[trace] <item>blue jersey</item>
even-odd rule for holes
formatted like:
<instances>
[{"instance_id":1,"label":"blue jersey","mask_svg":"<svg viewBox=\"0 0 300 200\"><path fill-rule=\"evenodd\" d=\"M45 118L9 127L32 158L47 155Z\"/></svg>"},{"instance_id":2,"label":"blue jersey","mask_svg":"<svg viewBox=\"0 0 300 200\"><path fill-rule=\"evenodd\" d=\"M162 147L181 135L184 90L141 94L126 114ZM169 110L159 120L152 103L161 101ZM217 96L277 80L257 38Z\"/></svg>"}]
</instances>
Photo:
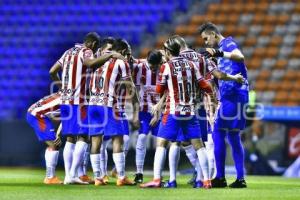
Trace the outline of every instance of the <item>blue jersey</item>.
<instances>
[{"instance_id":1,"label":"blue jersey","mask_svg":"<svg viewBox=\"0 0 300 200\"><path fill-rule=\"evenodd\" d=\"M238 62L231 60L227 58L222 57L218 59L218 64L219 70L223 72L228 74L233 75L240 73L244 78L246 80L244 84L241 84L234 81L229 81L219 80L219 84L221 100L224 98L241 94L244 95L248 95L249 85L248 86L247 75L247 69L244 62ZM238 48L238 44L234 41L232 37L228 37L224 39L219 43L219 49L226 52L231 52Z\"/></svg>"}]
</instances>

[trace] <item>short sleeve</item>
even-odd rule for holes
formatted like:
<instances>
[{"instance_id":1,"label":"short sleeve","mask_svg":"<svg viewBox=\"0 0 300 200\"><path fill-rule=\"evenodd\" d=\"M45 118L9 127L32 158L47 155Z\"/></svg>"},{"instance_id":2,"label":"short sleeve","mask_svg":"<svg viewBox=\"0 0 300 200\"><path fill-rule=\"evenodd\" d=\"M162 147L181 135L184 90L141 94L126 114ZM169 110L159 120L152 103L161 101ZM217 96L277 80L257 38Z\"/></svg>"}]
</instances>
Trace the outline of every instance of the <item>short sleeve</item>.
<instances>
[{"instance_id":1,"label":"short sleeve","mask_svg":"<svg viewBox=\"0 0 300 200\"><path fill-rule=\"evenodd\" d=\"M224 51L231 52L236 49L238 49L238 47L235 41L231 39L230 39L227 41L226 42L223 49Z\"/></svg>"},{"instance_id":2,"label":"short sleeve","mask_svg":"<svg viewBox=\"0 0 300 200\"><path fill-rule=\"evenodd\" d=\"M163 64L160 68L158 79L158 84L161 85L167 85L168 74L167 73L168 64Z\"/></svg>"},{"instance_id":3,"label":"short sleeve","mask_svg":"<svg viewBox=\"0 0 300 200\"><path fill-rule=\"evenodd\" d=\"M121 73L121 78L122 80L126 80L126 79L130 78L130 68L128 63L121 60L119 60L119 69Z\"/></svg>"},{"instance_id":4,"label":"short sleeve","mask_svg":"<svg viewBox=\"0 0 300 200\"><path fill-rule=\"evenodd\" d=\"M88 59L93 59L94 58L93 51L90 49L85 49L83 52L83 60Z\"/></svg>"},{"instance_id":5,"label":"short sleeve","mask_svg":"<svg viewBox=\"0 0 300 200\"><path fill-rule=\"evenodd\" d=\"M62 66L63 66L64 59L66 54L67 54L67 51L65 52L64 53L57 62L58 63Z\"/></svg>"}]
</instances>

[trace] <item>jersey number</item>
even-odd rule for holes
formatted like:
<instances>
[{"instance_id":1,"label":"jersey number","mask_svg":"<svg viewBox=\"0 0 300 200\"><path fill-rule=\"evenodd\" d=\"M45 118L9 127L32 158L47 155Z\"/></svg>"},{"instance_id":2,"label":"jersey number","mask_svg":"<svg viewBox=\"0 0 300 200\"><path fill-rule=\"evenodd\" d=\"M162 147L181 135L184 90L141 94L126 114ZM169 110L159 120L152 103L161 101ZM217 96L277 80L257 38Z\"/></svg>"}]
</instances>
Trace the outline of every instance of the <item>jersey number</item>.
<instances>
[{"instance_id":1,"label":"jersey number","mask_svg":"<svg viewBox=\"0 0 300 200\"><path fill-rule=\"evenodd\" d=\"M180 100L183 101L184 101L184 93L186 92L187 96L189 97L191 94L192 87L190 82L187 82L187 91L185 91L184 92L184 88L183 83L179 83L179 88Z\"/></svg>"}]
</instances>

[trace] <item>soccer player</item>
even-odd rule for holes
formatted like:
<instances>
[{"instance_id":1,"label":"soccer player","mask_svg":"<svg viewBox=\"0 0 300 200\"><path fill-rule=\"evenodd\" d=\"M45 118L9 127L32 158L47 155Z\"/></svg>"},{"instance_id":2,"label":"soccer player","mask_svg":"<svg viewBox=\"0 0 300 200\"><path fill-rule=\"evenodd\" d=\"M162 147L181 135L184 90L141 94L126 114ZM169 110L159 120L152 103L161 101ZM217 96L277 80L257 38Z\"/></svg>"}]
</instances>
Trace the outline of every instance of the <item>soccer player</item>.
<instances>
[{"instance_id":1,"label":"soccer player","mask_svg":"<svg viewBox=\"0 0 300 200\"><path fill-rule=\"evenodd\" d=\"M227 137L232 150L232 154L237 174L236 181L229 185L229 187L236 188L243 188L247 187L244 177L244 151L240 136L240 132L245 128L245 121L246 105L248 102L248 94L247 69L244 62L244 57L239 49L237 44L232 37L223 37L216 25L209 22L201 25L199 29L199 33L209 47L212 47L206 49L206 55L210 57L214 57L218 58L218 66L221 72L233 75L239 73L242 75L245 80L243 83L240 83L232 81L225 81L221 80L219 81L220 93L220 106L216 120L214 129L213 138L215 145L215 155L217 171L216 177L212 182L213 187L226 187L227 183L225 177L225 162L226 152L225 137ZM218 49L214 49L213 47L218 47Z\"/></svg>"},{"instance_id":2,"label":"soccer player","mask_svg":"<svg viewBox=\"0 0 300 200\"><path fill-rule=\"evenodd\" d=\"M172 38L169 38L164 44L165 55L168 61L167 63L161 66L159 76L159 82L156 89L159 94L163 95L166 90L167 92L167 103L163 117L161 121L157 138L157 144L154 161L154 177L153 181L139 185L143 188L150 187L161 187L161 174L166 152L166 146L169 141L175 141L177 138L179 130L182 130L183 134L190 140L195 149L196 149L199 161L203 166L208 164L207 157L203 142L200 138L200 126L198 121L195 116L195 107L194 103L195 97L195 87L199 87L210 95L212 95L212 91L211 87L201 76L199 71L192 62L190 62L183 57L179 57L180 49L180 44ZM204 188L211 189L211 184L208 178L208 171L204 171ZM176 179L174 182L168 184L176 186Z\"/></svg>"},{"instance_id":3,"label":"soccer player","mask_svg":"<svg viewBox=\"0 0 300 200\"><path fill-rule=\"evenodd\" d=\"M59 153L60 142L60 137L55 132L54 126L51 120L52 117L56 116L51 114L58 111L60 106L60 93L54 93L50 95L43 98L29 107L27 114L27 121L35 131L39 141L44 142L47 146L45 153L46 169L46 176L44 180L44 184L62 184L63 182L55 175L55 171L58 159ZM56 131L59 134L60 130Z\"/></svg>"},{"instance_id":4,"label":"soccer player","mask_svg":"<svg viewBox=\"0 0 300 200\"><path fill-rule=\"evenodd\" d=\"M90 115L89 124L92 125L101 125L96 129L90 128L90 134L92 138L91 160L96 184L96 180L100 180L98 185L103 185L103 180L100 173L100 148L102 135L111 137L113 145L113 158L118 175L117 186L130 185L134 185L134 182L128 179L125 174L125 156L123 146L124 141L123 136L128 131L128 127L126 127L126 117L124 120L124 115L123 108L119 107L121 103L122 97L125 93L121 90L125 87L132 100L132 104L139 103L134 85L132 81L128 63L127 63L120 59L110 59L100 68L95 71L91 83L91 87L92 89L89 110L89 117ZM126 55L128 48L128 43L122 39L118 39L113 43L112 50L113 52L117 52L123 55ZM138 126L139 122L138 115L138 109L133 105L133 118L132 120L133 126Z\"/></svg>"},{"instance_id":5,"label":"soccer player","mask_svg":"<svg viewBox=\"0 0 300 200\"><path fill-rule=\"evenodd\" d=\"M149 133L151 130L152 135L156 136L158 131L158 124L154 126L150 126L150 122L152 118L151 112L152 106L158 103L159 99L159 94L155 92L156 83L158 80L158 74L159 68L162 63L162 55L160 51L156 50L153 50L148 53L147 61L141 63L136 67L134 69L133 75L135 84L139 92L140 102L140 108L139 117L141 125L138 136L136 146L136 169L135 180L134 178L135 183L143 183L143 171L144 163L146 152L146 140Z\"/></svg>"},{"instance_id":6,"label":"soccer player","mask_svg":"<svg viewBox=\"0 0 300 200\"><path fill-rule=\"evenodd\" d=\"M96 68L100 66L110 58L119 55L108 54L95 59L93 55L97 51L100 40L99 34L92 32L86 35L83 44L78 44L66 51L63 55L54 65L51 69L51 76L60 81L57 73L62 69L62 85L61 106L62 128L62 135L67 137L67 141L64 150L64 161L66 174L64 184L88 184L78 178L78 169L82 163L84 155L88 147L87 141L88 137L87 118L87 114L88 94L87 96L88 86L87 82L89 77L90 68Z\"/></svg>"},{"instance_id":7,"label":"soccer player","mask_svg":"<svg viewBox=\"0 0 300 200\"><path fill-rule=\"evenodd\" d=\"M199 69L201 74L205 79L210 81L211 85L215 85L213 81L212 77L222 80L227 81L235 81L239 83L243 83L244 79L242 75L240 74L231 75L226 73L221 72L211 60L206 58L202 55L189 48L188 47L183 37L176 35L172 37L177 40L181 47L180 57L181 56L195 63L195 64ZM213 178L215 166L214 151L212 136L211 134L208 134L208 124L206 119L207 117L207 113L204 106L205 100L209 100L209 96L203 96L200 91L197 91L197 97L196 99L198 111L199 122L201 126L201 136L206 145L206 149L208 153L209 167L209 179ZM193 160L197 161L197 159L193 159L196 155L196 152L192 148L189 142L183 141L179 141L183 143L182 144L185 151L191 162L194 163ZM198 175L195 182L194 187L201 185L199 181L199 170L198 171ZM206 109L212 111L215 106L212 107L208 104ZM218 92L216 87L214 87L215 96L219 96ZM199 166L196 162L195 165ZM174 154L173 157L177 157ZM173 151L176 153L177 151Z\"/></svg>"}]
</instances>

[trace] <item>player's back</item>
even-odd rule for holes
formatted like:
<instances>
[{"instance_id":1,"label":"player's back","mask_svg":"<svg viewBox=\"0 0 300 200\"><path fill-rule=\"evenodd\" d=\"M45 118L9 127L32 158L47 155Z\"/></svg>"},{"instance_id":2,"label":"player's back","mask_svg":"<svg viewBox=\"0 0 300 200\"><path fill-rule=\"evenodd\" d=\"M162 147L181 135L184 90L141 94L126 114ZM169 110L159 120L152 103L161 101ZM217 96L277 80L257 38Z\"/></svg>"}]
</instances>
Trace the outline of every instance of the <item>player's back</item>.
<instances>
[{"instance_id":1,"label":"player's back","mask_svg":"<svg viewBox=\"0 0 300 200\"><path fill-rule=\"evenodd\" d=\"M29 107L28 112L29 113L35 116L40 117L48 114L52 112L56 112L59 108L60 104L60 100L61 94L57 92L50 95L44 97Z\"/></svg>"},{"instance_id":2,"label":"player's back","mask_svg":"<svg viewBox=\"0 0 300 200\"><path fill-rule=\"evenodd\" d=\"M76 105L86 103L87 99L86 98L87 84L89 74L89 70L84 64L84 59L89 58L93 58L93 54L92 50L80 44L76 44L75 46L66 51L62 57L59 61L62 66L62 104L74 104Z\"/></svg>"},{"instance_id":3,"label":"player's back","mask_svg":"<svg viewBox=\"0 0 300 200\"><path fill-rule=\"evenodd\" d=\"M106 62L103 66L97 69L93 74L91 80L90 86L91 90L91 94L90 105L99 105L111 107L119 103L120 99L120 95L125 95L120 93L120 81L130 77L130 72L128 64L123 61L119 59L111 59Z\"/></svg>"},{"instance_id":4,"label":"player's back","mask_svg":"<svg viewBox=\"0 0 300 200\"><path fill-rule=\"evenodd\" d=\"M207 79L211 79L211 72L216 69L216 67L214 63L207 59L202 55L191 49L187 49L180 52L180 56L185 58L190 61L194 63L196 67L200 70L201 75Z\"/></svg>"},{"instance_id":5,"label":"player's back","mask_svg":"<svg viewBox=\"0 0 300 200\"><path fill-rule=\"evenodd\" d=\"M160 97L159 96L157 92L155 91L158 74L157 70L151 70L148 62L144 61L137 65L137 66L134 70L133 76L134 78L134 82L138 89L140 100L140 110L146 112L150 112L152 108L152 106L158 103Z\"/></svg>"},{"instance_id":6,"label":"player's back","mask_svg":"<svg viewBox=\"0 0 300 200\"><path fill-rule=\"evenodd\" d=\"M168 91L166 110L167 113L178 115L194 115L195 86L196 81L195 72L195 67L193 63L182 57L175 57L162 66L161 72L163 71L162 77L159 79L160 84L166 83Z\"/></svg>"}]
</instances>

